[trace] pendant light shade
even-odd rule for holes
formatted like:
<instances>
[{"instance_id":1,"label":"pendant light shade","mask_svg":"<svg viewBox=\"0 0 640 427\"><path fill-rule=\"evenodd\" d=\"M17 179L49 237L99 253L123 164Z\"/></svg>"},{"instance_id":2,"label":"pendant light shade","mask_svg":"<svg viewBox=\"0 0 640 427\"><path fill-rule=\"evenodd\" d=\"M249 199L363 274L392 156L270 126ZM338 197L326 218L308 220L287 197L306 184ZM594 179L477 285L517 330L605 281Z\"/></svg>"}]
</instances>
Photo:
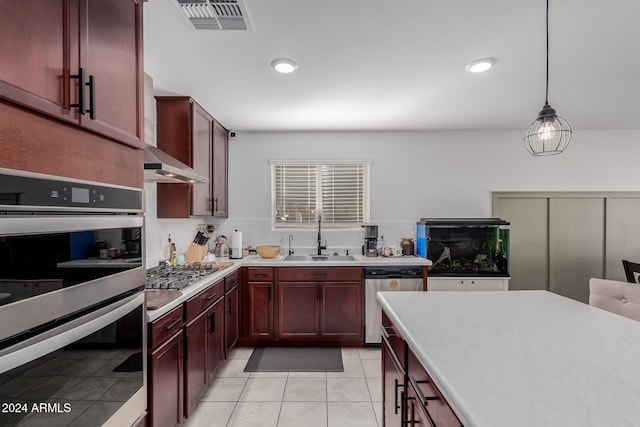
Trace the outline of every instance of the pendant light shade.
<instances>
[{"instance_id":1,"label":"pendant light shade","mask_svg":"<svg viewBox=\"0 0 640 427\"><path fill-rule=\"evenodd\" d=\"M537 117L529 127L524 138L525 148L533 155L550 155L562 153L567 147L571 139L572 131L567 121L557 115L555 110L548 104L549 70L549 34L548 27L549 5L549 0L547 0L546 5L546 88L545 103Z\"/></svg>"},{"instance_id":2,"label":"pendant light shade","mask_svg":"<svg viewBox=\"0 0 640 427\"><path fill-rule=\"evenodd\" d=\"M571 139L572 131L567 121L557 115L555 110L546 102L543 108L539 113L538 116L529 127L524 138L525 146L531 155L550 155L562 153L567 147Z\"/></svg>"}]
</instances>

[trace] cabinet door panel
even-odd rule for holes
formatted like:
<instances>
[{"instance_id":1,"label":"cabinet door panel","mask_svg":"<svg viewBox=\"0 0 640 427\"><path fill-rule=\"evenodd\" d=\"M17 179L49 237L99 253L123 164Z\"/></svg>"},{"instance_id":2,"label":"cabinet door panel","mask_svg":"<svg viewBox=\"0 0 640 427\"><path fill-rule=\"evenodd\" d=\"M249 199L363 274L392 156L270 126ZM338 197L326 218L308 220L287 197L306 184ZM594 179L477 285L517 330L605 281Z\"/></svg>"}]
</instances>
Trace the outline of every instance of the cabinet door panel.
<instances>
[{"instance_id":1,"label":"cabinet door panel","mask_svg":"<svg viewBox=\"0 0 640 427\"><path fill-rule=\"evenodd\" d=\"M87 75L92 75L95 79L93 106L95 120L88 114L81 116L81 125L102 134L134 146L141 146L143 128L141 115L143 98L142 87L143 78L142 71L142 36L141 32L142 8L141 4L132 0L115 1L105 0L80 0L81 21L80 38L81 65L86 69ZM86 87L87 105L91 104L90 88Z\"/></svg>"},{"instance_id":2,"label":"cabinet door panel","mask_svg":"<svg viewBox=\"0 0 640 427\"><path fill-rule=\"evenodd\" d=\"M0 65L0 97L68 121L78 121L75 112L69 111L70 63L72 53L69 48L69 33L70 7L69 0L48 0L8 1L0 1ZM77 58L75 58L74 73L77 69Z\"/></svg>"},{"instance_id":3,"label":"cabinet door panel","mask_svg":"<svg viewBox=\"0 0 640 427\"><path fill-rule=\"evenodd\" d=\"M500 198L494 214L510 222L510 258L509 263L510 275L509 290L549 290L548 274L549 270L548 247L549 243L548 234L548 201L546 197L523 198Z\"/></svg>"},{"instance_id":4,"label":"cabinet door panel","mask_svg":"<svg viewBox=\"0 0 640 427\"><path fill-rule=\"evenodd\" d=\"M167 427L180 425L183 418L183 360L182 356L183 332L181 331L161 346L150 354L148 359L150 372L149 397L150 427Z\"/></svg>"},{"instance_id":5,"label":"cabinet door panel","mask_svg":"<svg viewBox=\"0 0 640 427\"><path fill-rule=\"evenodd\" d=\"M227 354L235 345L238 339L239 333L239 295L238 286L226 294L225 299L226 308L225 309L225 354Z\"/></svg>"},{"instance_id":6,"label":"cabinet door panel","mask_svg":"<svg viewBox=\"0 0 640 427\"><path fill-rule=\"evenodd\" d=\"M249 303L247 324L248 322L248 334L250 339L269 339L273 338L273 311L272 286L272 282L248 282Z\"/></svg>"},{"instance_id":7,"label":"cabinet door panel","mask_svg":"<svg viewBox=\"0 0 640 427\"><path fill-rule=\"evenodd\" d=\"M325 282L321 284L322 293L321 298L321 328L320 332L322 337L333 337L359 339L363 338L362 289L362 284L359 282Z\"/></svg>"},{"instance_id":8,"label":"cabinet door panel","mask_svg":"<svg viewBox=\"0 0 640 427\"><path fill-rule=\"evenodd\" d=\"M318 283L314 282L282 282L278 284L278 335L282 338L306 338L317 337L319 332L318 309Z\"/></svg>"},{"instance_id":9,"label":"cabinet door panel","mask_svg":"<svg viewBox=\"0 0 640 427\"><path fill-rule=\"evenodd\" d=\"M226 218L228 214L228 132L221 124L215 121L213 131L213 165L212 178L213 216Z\"/></svg>"},{"instance_id":10,"label":"cabinet door panel","mask_svg":"<svg viewBox=\"0 0 640 427\"><path fill-rule=\"evenodd\" d=\"M480 279L466 279L467 291L500 291L505 290L505 279L486 279L482 278Z\"/></svg>"},{"instance_id":11,"label":"cabinet door panel","mask_svg":"<svg viewBox=\"0 0 640 427\"><path fill-rule=\"evenodd\" d=\"M434 425L429 415L426 411L424 407L419 403L418 399L417 394L413 388L409 385L407 388L407 394L406 398L408 403L407 414L407 424L412 427L416 426L425 427L433 427Z\"/></svg>"},{"instance_id":12,"label":"cabinet door panel","mask_svg":"<svg viewBox=\"0 0 640 427\"><path fill-rule=\"evenodd\" d=\"M434 278L433 276L429 276L427 283L427 291L466 291L467 289L466 280L462 278Z\"/></svg>"},{"instance_id":13,"label":"cabinet door panel","mask_svg":"<svg viewBox=\"0 0 640 427\"><path fill-rule=\"evenodd\" d=\"M212 118L198 104L193 104L192 125L192 149L193 169L200 175L206 177L210 177L212 168L211 159ZM211 197L211 182L197 182L192 184L192 215L203 216L211 216L213 207Z\"/></svg>"},{"instance_id":14,"label":"cabinet door panel","mask_svg":"<svg viewBox=\"0 0 640 427\"><path fill-rule=\"evenodd\" d=\"M386 342L382 343L382 360L383 378L382 376L384 423L385 426L401 426L405 410L405 394L404 371L401 367L397 365L392 355L393 351L388 346Z\"/></svg>"},{"instance_id":15,"label":"cabinet door panel","mask_svg":"<svg viewBox=\"0 0 640 427\"><path fill-rule=\"evenodd\" d=\"M589 279L593 277L603 277L604 257L604 242L605 202L604 198L556 198L549 201L550 215L549 233L550 239L549 255L550 263L550 291L588 304L589 290Z\"/></svg>"},{"instance_id":16,"label":"cabinet door panel","mask_svg":"<svg viewBox=\"0 0 640 427\"><path fill-rule=\"evenodd\" d=\"M207 330L207 343L208 369L209 379L213 375L217 368L221 365L224 360L224 300L218 300L207 312L208 325Z\"/></svg>"},{"instance_id":17,"label":"cabinet door panel","mask_svg":"<svg viewBox=\"0 0 640 427\"><path fill-rule=\"evenodd\" d=\"M188 417L197 404L202 393L206 388L208 381L206 342L208 330L208 313L204 312L185 326L186 348L185 373L185 415Z\"/></svg>"}]
</instances>

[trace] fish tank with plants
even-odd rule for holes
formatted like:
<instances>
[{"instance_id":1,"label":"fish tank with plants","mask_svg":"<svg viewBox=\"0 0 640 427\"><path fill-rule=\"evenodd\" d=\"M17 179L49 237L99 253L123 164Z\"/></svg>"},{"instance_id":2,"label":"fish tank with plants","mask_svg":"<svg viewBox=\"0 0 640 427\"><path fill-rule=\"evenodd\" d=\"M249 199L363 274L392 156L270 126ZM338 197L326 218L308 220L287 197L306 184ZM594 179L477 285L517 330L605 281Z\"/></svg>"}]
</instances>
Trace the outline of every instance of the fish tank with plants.
<instances>
[{"instance_id":1,"label":"fish tank with plants","mask_svg":"<svg viewBox=\"0 0 640 427\"><path fill-rule=\"evenodd\" d=\"M432 265L429 268L429 274L435 276L466 276L509 277L509 247L510 225L507 221L497 218L457 218L449 219L441 218L435 219L423 218L418 224L418 235L425 236L425 251L420 255L432 261Z\"/></svg>"}]
</instances>

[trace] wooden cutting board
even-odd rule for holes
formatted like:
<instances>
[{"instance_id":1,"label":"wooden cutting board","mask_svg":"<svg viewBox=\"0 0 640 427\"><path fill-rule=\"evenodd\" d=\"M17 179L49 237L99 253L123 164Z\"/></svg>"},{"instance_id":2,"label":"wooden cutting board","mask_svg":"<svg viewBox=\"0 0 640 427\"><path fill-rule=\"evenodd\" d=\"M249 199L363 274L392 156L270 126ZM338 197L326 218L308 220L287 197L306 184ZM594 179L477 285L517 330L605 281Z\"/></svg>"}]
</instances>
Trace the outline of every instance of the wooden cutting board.
<instances>
[{"instance_id":1,"label":"wooden cutting board","mask_svg":"<svg viewBox=\"0 0 640 427\"><path fill-rule=\"evenodd\" d=\"M198 262L203 266L216 266L218 269L218 271L221 271L233 265L235 263L233 262Z\"/></svg>"},{"instance_id":2,"label":"wooden cutting board","mask_svg":"<svg viewBox=\"0 0 640 427\"><path fill-rule=\"evenodd\" d=\"M181 296L183 294L177 290L145 290L147 310L154 310L159 308L165 305Z\"/></svg>"}]
</instances>

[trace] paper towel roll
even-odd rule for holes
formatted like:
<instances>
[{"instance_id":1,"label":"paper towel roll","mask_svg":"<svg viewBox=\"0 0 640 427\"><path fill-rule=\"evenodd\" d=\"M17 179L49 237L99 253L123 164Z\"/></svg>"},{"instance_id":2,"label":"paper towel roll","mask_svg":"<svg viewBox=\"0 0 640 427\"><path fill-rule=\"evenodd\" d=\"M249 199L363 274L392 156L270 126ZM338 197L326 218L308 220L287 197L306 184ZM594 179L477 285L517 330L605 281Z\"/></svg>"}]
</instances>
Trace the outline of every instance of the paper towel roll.
<instances>
[{"instance_id":1,"label":"paper towel roll","mask_svg":"<svg viewBox=\"0 0 640 427\"><path fill-rule=\"evenodd\" d=\"M235 259L239 259L243 257L242 233L237 230L235 230L231 238L232 239L231 244L230 258Z\"/></svg>"}]
</instances>

